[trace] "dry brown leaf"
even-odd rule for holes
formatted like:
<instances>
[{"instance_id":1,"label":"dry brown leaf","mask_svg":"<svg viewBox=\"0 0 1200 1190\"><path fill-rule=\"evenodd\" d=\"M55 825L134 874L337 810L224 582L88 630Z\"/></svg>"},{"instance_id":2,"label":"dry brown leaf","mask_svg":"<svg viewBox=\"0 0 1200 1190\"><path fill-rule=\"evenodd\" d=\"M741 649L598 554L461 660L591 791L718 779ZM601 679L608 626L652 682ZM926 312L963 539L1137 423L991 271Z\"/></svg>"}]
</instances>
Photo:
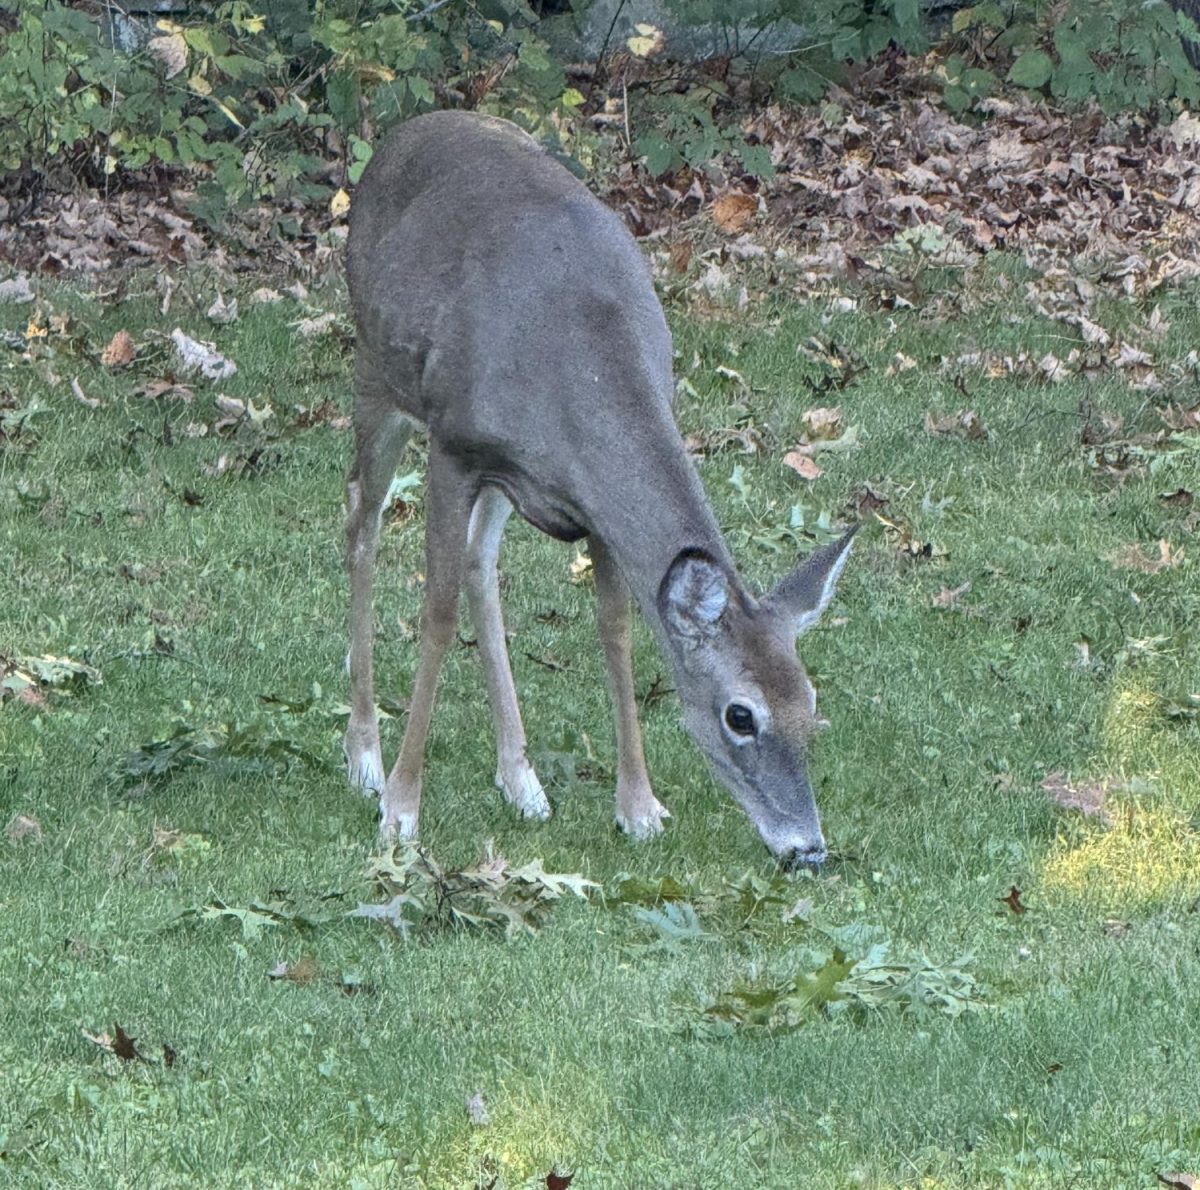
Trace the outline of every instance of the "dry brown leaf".
<instances>
[{"instance_id":1,"label":"dry brown leaf","mask_svg":"<svg viewBox=\"0 0 1200 1190\"><path fill-rule=\"evenodd\" d=\"M1170 1172L1157 1172L1155 1176L1160 1183L1175 1190L1200 1190L1200 1176L1184 1172L1172 1171Z\"/></svg>"},{"instance_id":2,"label":"dry brown leaf","mask_svg":"<svg viewBox=\"0 0 1200 1190\"><path fill-rule=\"evenodd\" d=\"M687 272L693 249L691 242L686 240L679 240L670 245L669 258L672 269L679 274L683 274Z\"/></svg>"},{"instance_id":3,"label":"dry brown leaf","mask_svg":"<svg viewBox=\"0 0 1200 1190\"><path fill-rule=\"evenodd\" d=\"M136 390L139 395L151 400L160 399L181 402L189 405L194 400L194 393L192 389L185 385L163 379L149 381Z\"/></svg>"},{"instance_id":4,"label":"dry brown leaf","mask_svg":"<svg viewBox=\"0 0 1200 1190\"><path fill-rule=\"evenodd\" d=\"M861 516L884 509L889 504L889 498L869 483L864 482L852 498L851 506L856 509Z\"/></svg>"},{"instance_id":5,"label":"dry brown leaf","mask_svg":"<svg viewBox=\"0 0 1200 1190\"><path fill-rule=\"evenodd\" d=\"M1006 896L997 898L1007 906L1012 913L1019 915L1023 914L1028 910L1021 899L1021 891L1017 886L1013 885Z\"/></svg>"},{"instance_id":6,"label":"dry brown leaf","mask_svg":"<svg viewBox=\"0 0 1200 1190\"><path fill-rule=\"evenodd\" d=\"M184 70L188 61L188 46L182 32L176 31L150 39L146 44L147 51L165 65L165 78L170 79Z\"/></svg>"},{"instance_id":7,"label":"dry brown leaf","mask_svg":"<svg viewBox=\"0 0 1200 1190\"><path fill-rule=\"evenodd\" d=\"M1108 560L1115 566L1148 574L1155 574L1165 568L1177 565L1183 560L1184 554L1182 549L1173 550L1167 540L1163 539L1158 542L1159 554L1157 558L1148 555L1141 543L1130 543L1108 555Z\"/></svg>"},{"instance_id":8,"label":"dry brown leaf","mask_svg":"<svg viewBox=\"0 0 1200 1190\"><path fill-rule=\"evenodd\" d=\"M101 362L103 366L115 368L129 365L136 358L137 348L135 342L127 330L120 330L112 338L101 353Z\"/></svg>"},{"instance_id":9,"label":"dry brown leaf","mask_svg":"<svg viewBox=\"0 0 1200 1190\"><path fill-rule=\"evenodd\" d=\"M310 984L320 975L319 965L315 955L306 954L293 964L282 961L275 965L268 973L268 978L290 982L303 986Z\"/></svg>"},{"instance_id":10,"label":"dry brown leaf","mask_svg":"<svg viewBox=\"0 0 1200 1190\"><path fill-rule=\"evenodd\" d=\"M932 604L933 608L947 609L956 607L960 597L969 591L971 587L971 582L967 581L953 589L942 587L938 594L932 597Z\"/></svg>"},{"instance_id":11,"label":"dry brown leaf","mask_svg":"<svg viewBox=\"0 0 1200 1190\"><path fill-rule=\"evenodd\" d=\"M1173 405L1169 405L1165 408L1159 408L1157 412L1166 425L1172 430L1178 432L1187 432L1200 430L1200 407L1186 409Z\"/></svg>"},{"instance_id":12,"label":"dry brown leaf","mask_svg":"<svg viewBox=\"0 0 1200 1190\"><path fill-rule=\"evenodd\" d=\"M924 416L925 431L932 436L956 435L972 440L986 439L987 433L977 413L972 410L962 410L953 414L935 416L927 410Z\"/></svg>"},{"instance_id":13,"label":"dry brown leaf","mask_svg":"<svg viewBox=\"0 0 1200 1190\"><path fill-rule=\"evenodd\" d=\"M1106 822L1111 822L1111 817L1106 807L1106 802L1109 785L1107 781L1096 781L1073 783L1065 773L1056 771L1046 775L1040 786L1048 795L1053 803L1065 809L1076 810L1087 816L1095 817Z\"/></svg>"},{"instance_id":14,"label":"dry brown leaf","mask_svg":"<svg viewBox=\"0 0 1200 1190\"><path fill-rule=\"evenodd\" d=\"M809 441L837 439L842 433L843 412L840 406L807 409L802 415L802 421L804 425L804 438Z\"/></svg>"},{"instance_id":15,"label":"dry brown leaf","mask_svg":"<svg viewBox=\"0 0 1200 1190\"><path fill-rule=\"evenodd\" d=\"M136 1047L136 1039L126 1034L119 1024L114 1023L112 1035L105 1030L97 1034L81 1028L83 1036L107 1052L112 1054L124 1062L145 1060Z\"/></svg>"},{"instance_id":16,"label":"dry brown leaf","mask_svg":"<svg viewBox=\"0 0 1200 1190\"><path fill-rule=\"evenodd\" d=\"M718 198L711 204L710 213L719 230L728 235L738 235L745 231L758 211L758 200L752 196L740 193L731 193Z\"/></svg>"},{"instance_id":17,"label":"dry brown leaf","mask_svg":"<svg viewBox=\"0 0 1200 1190\"><path fill-rule=\"evenodd\" d=\"M811 481L821 477L824 473L823 469L810 457L797 451L793 450L784 455L782 462L794 471L804 480Z\"/></svg>"}]
</instances>

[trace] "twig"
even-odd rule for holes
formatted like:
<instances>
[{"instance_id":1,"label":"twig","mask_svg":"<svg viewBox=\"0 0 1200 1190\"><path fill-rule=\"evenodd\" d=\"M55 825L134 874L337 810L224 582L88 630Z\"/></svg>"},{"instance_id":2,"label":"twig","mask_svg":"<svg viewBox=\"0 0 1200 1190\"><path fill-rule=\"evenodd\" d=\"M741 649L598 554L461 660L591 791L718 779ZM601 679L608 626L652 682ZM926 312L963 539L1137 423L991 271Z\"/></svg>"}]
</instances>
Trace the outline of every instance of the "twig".
<instances>
[{"instance_id":1,"label":"twig","mask_svg":"<svg viewBox=\"0 0 1200 1190\"><path fill-rule=\"evenodd\" d=\"M415 13L406 16L405 20L409 22L416 22L451 3L453 0L434 0L423 9Z\"/></svg>"},{"instance_id":2,"label":"twig","mask_svg":"<svg viewBox=\"0 0 1200 1190\"><path fill-rule=\"evenodd\" d=\"M608 29L596 60L595 72L598 79L603 79L604 63L610 41L615 29L617 22L626 6L627 0L620 0Z\"/></svg>"}]
</instances>

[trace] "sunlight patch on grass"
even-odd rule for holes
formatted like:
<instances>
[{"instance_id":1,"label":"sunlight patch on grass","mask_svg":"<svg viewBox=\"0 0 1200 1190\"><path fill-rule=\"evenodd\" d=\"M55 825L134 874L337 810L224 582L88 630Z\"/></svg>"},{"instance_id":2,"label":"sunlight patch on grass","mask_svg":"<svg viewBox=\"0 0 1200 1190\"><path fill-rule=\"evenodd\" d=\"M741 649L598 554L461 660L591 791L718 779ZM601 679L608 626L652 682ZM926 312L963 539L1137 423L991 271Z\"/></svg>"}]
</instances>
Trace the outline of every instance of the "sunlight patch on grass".
<instances>
[{"instance_id":1,"label":"sunlight patch on grass","mask_svg":"<svg viewBox=\"0 0 1200 1190\"><path fill-rule=\"evenodd\" d=\"M1074 845L1063 843L1048 859L1043 872L1043 888L1061 891L1090 902L1098 902L1121 912L1200 895L1200 835L1182 815L1171 809L1131 805L1122 809L1113 828L1098 828L1081 843Z\"/></svg>"},{"instance_id":2,"label":"sunlight patch on grass","mask_svg":"<svg viewBox=\"0 0 1200 1190\"><path fill-rule=\"evenodd\" d=\"M1110 825L1091 824L1081 842L1078 835L1060 840L1044 866L1045 885L1119 913L1200 895L1200 832L1191 816L1200 801L1200 767L1197 763L1194 740L1166 717L1163 697L1144 682L1127 674L1114 690L1103 715L1101 737L1105 759L1111 769L1124 775L1113 785L1118 794L1107 803Z\"/></svg>"},{"instance_id":3,"label":"sunlight patch on grass","mask_svg":"<svg viewBox=\"0 0 1200 1190\"><path fill-rule=\"evenodd\" d=\"M569 1171L577 1166L580 1154L590 1152L597 1140L591 1123L597 1116L598 1099L589 1105L581 1101L572 1106L571 1100L587 1100L588 1092L579 1084L565 1098L562 1090L523 1093L509 1084L494 1096L485 1096L489 1122L479 1128L468 1122L464 1107L461 1124L437 1152L424 1154L432 1184L460 1185L464 1169L479 1173L485 1186L492 1176L500 1176L497 1185L526 1185L532 1180L539 1185L552 1168Z\"/></svg>"}]
</instances>

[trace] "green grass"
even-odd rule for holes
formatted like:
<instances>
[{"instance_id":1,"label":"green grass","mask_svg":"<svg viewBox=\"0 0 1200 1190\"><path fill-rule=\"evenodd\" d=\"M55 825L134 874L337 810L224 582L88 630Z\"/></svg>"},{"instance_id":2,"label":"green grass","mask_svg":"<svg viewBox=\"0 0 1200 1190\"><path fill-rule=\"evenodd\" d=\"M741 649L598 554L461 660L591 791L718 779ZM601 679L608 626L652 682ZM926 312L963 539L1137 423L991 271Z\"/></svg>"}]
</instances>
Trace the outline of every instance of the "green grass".
<instances>
[{"instance_id":1,"label":"green grass","mask_svg":"<svg viewBox=\"0 0 1200 1190\"><path fill-rule=\"evenodd\" d=\"M753 583L779 577L797 550L770 551L794 504L838 515L865 480L890 496L884 515L934 547L934 558L907 563L876 523L863 532L827 622L800 645L831 723L812 763L833 857L820 876L794 879L811 924L737 913L727 883L773 869L750 824L708 777L668 697L642 716L656 791L674 814L663 838L634 846L612 827L610 723L589 588L568 581L572 552L514 523L504 553L506 608L532 752L546 774L582 766L586 776L554 783L549 824L517 822L492 787L493 757L478 659L465 647L450 657L429 752L422 837L442 863L469 863L489 838L513 861L584 873L613 893L619 874L672 875L705 890L700 920L716 940L650 950L629 905L563 903L538 935L511 940L445 934L405 945L369 921L277 926L245 938L233 922L174 922L181 908L277 899L347 911L365 896L375 810L346 787L339 765L345 622L341 500L350 436L327 425L294 429L292 405L349 404L350 356L339 338L296 338L297 303L252 307L232 327L209 328L201 314L217 290L204 276L184 277L169 318L138 276L116 295L48 285L40 317L69 314L68 331L0 355L0 402L45 409L0 450L0 654L67 655L100 668L103 685L0 706L0 817L36 817L42 837L0 841L0 1176L15 1186L434 1186L537 1186L553 1166L589 1187L1154 1186L1156 1170L1200 1170L1200 743L1195 720L1173 714L1200 685L1195 530L1159 494L1200 485L1194 448L1119 482L1096 471L1079 442L1081 397L1145 430L1160 424L1148 399L1111 371L1057 385L941 364L967 351L1066 355L1072 330L1032 312L1020 265L1006 262L907 311L774 303L729 320L676 321L685 431L723 427L741 407L765 432L768 454L706 459L706 486ZM876 926L897 953L966 964L987 990L986 1008L959 1018L891 1014L815 1017L795 1033L710 1039L687 1034L685 1020L749 974L793 975L833 926ZM186 769L143 789L121 780L126 756L184 723L260 725L313 755L288 767L235 761ZM420 513L389 527L381 550L377 606L380 691L406 693L416 657ZM135 388L167 371L173 326L219 342L241 371L185 405L147 401ZM821 458L826 475L807 486L779 464L809 406L836 403L863 434L861 450ZM1159 295L1169 326L1153 353L1175 401L1195 401L1194 382L1172 380L1200 333L1195 290ZM188 423L213 423L215 390L274 407L273 434L188 437ZM1047 772L1110 782L1110 824L1052 806L1039 785ZM814 392L822 369L797 349L813 336L834 341L863 367L843 392ZM1166 538L1185 560L1153 575L1112 565L1115 550ZM990 434L982 442L927 436L922 415L975 408ZM120 1064L83 1036L119 1022L150 1061ZM143 345L133 370L102 369L98 350L123 326ZM267 979L270 968L313 954L323 975L307 985ZM1149 308L1114 300L1106 315L1137 343ZM259 470L209 476L203 466L261 449ZM642 690L665 668L643 631L636 660ZM259 696L305 697L321 694L306 713L272 711ZM0 328L24 330L31 308L0 307ZM472 1126L464 1101L481 1090L491 1120ZM155 826L187 832L181 849L155 847ZM956 609L933 608L933 596L970 581ZM1017 916L998 901L1016 884L1029 911ZM385 759L398 748L400 722L385 722ZM714 372L722 364L745 376L748 394ZM896 351L918 366L887 376ZM73 376L100 410L71 397ZM747 495L726 482L741 463ZM336 287L314 304L342 309Z\"/></svg>"}]
</instances>

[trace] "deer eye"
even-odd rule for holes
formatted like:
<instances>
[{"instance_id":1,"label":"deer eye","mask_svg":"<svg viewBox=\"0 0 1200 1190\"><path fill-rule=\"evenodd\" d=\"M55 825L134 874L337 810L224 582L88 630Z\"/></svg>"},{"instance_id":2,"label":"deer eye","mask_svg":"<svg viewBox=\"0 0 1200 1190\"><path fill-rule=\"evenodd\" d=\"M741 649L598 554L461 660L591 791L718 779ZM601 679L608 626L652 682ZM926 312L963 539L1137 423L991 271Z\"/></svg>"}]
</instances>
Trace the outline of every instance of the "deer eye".
<instances>
[{"instance_id":1,"label":"deer eye","mask_svg":"<svg viewBox=\"0 0 1200 1190\"><path fill-rule=\"evenodd\" d=\"M728 704L725 711L725 722L731 731L738 735L748 737L755 735L755 722L754 715L750 708L737 702Z\"/></svg>"}]
</instances>

